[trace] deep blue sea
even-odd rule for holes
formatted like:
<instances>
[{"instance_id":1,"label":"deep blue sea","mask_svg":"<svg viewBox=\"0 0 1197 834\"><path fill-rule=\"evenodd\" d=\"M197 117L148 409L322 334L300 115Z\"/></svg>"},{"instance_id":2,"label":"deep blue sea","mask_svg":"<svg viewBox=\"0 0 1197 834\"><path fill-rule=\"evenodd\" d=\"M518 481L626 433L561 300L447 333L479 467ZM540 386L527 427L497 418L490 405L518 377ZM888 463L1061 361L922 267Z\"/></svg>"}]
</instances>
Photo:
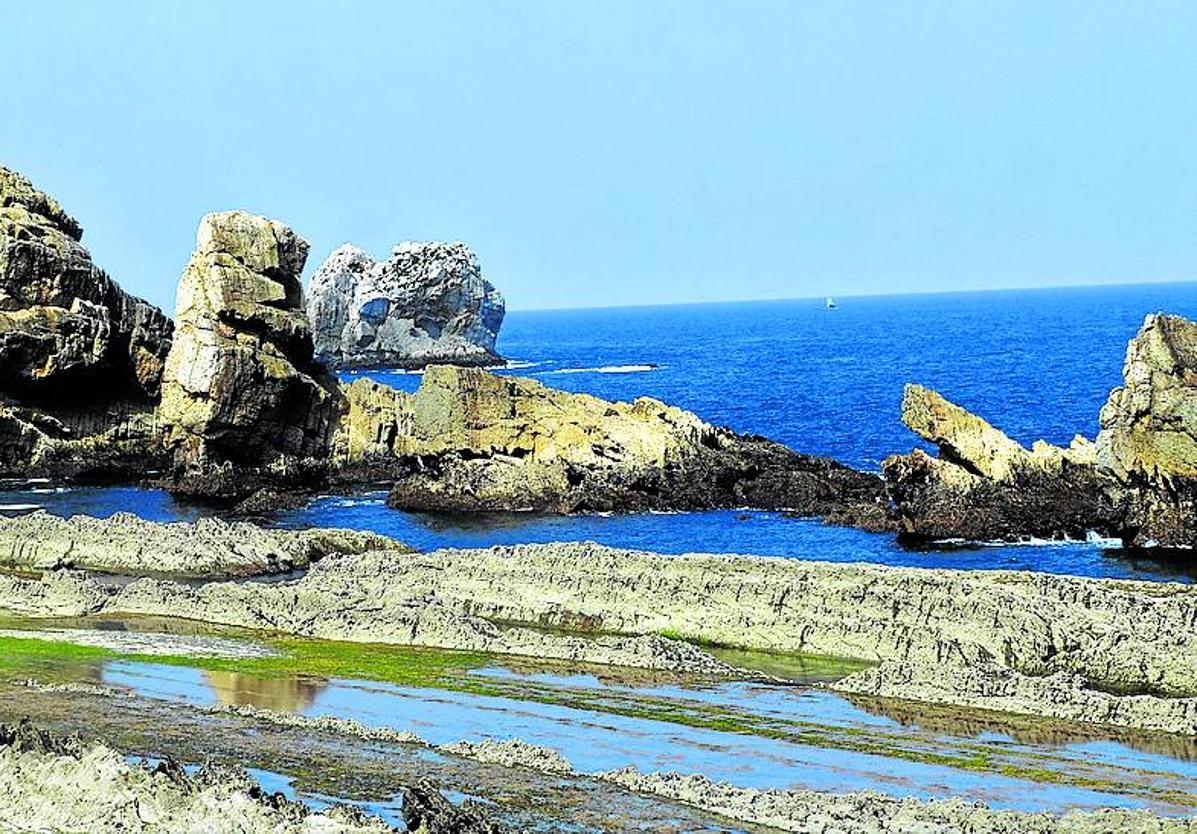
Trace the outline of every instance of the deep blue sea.
<instances>
[{"instance_id":1,"label":"deep blue sea","mask_svg":"<svg viewBox=\"0 0 1197 834\"><path fill-rule=\"evenodd\" d=\"M918 445L898 419L903 383L927 384L1028 444L1039 438L1065 445L1077 433L1095 437L1100 406L1120 380L1126 345L1149 312L1166 311L1197 318L1197 283L838 299L838 310L826 310L823 299L590 310L509 313L500 338L499 350L514 361L510 373L532 377L552 386L625 401L646 394L694 411L709 421L780 440L800 451L835 457L855 467L876 470L884 456ZM407 514L387 509L379 493L323 497L276 520L283 525L349 526L389 533L420 547L585 539L664 552L713 551L770 554L804 558L970 568L1010 567L1089 575L1189 581L1197 575L1197 564L1129 557L1105 542L908 551L892 538L767 513L741 512L568 518L509 515L459 518ZM0 493L0 503L103 515L123 509L160 519L193 517L206 510L181 504L158 492L112 488L75 488L60 492L52 485L26 485ZM407 391L419 386L420 374L373 372L369 375Z\"/></svg>"}]
</instances>

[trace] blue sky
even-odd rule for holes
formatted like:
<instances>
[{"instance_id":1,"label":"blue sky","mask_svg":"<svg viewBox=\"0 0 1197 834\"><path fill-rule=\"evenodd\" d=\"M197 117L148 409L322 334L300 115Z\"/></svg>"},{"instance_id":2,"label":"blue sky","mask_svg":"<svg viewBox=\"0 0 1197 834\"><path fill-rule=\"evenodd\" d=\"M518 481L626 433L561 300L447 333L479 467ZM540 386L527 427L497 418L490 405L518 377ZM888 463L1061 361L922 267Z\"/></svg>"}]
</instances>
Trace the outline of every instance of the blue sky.
<instances>
[{"instance_id":1,"label":"blue sky","mask_svg":"<svg viewBox=\"0 0 1197 834\"><path fill-rule=\"evenodd\" d=\"M313 244L308 274L339 244L351 240L380 257L402 239L463 239L472 245L513 309L1197 279L1197 3L1009 2L595 2L261 3L240 2L5 3L0 30L5 76L0 101L0 161L26 173L82 220L93 257L127 287L172 311L175 287L203 212L239 207L286 221Z\"/></svg>"}]
</instances>

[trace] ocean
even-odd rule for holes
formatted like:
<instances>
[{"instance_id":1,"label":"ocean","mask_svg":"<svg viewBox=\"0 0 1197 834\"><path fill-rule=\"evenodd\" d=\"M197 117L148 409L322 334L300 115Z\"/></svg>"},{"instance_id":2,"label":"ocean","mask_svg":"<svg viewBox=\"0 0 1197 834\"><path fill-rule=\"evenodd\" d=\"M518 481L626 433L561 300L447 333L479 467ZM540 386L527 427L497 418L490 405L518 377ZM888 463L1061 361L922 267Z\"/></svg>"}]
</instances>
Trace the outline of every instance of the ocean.
<instances>
[{"instance_id":1,"label":"ocean","mask_svg":"<svg viewBox=\"0 0 1197 834\"><path fill-rule=\"evenodd\" d=\"M831 456L855 467L876 471L885 457L921 445L899 420L903 384L926 384L1027 444L1039 438L1065 445L1077 434L1096 436L1099 409L1120 379L1126 345L1150 312L1165 311L1197 318L1197 283L837 299L838 309L827 310L822 299L509 313L498 348L513 361L508 373L531 377L551 386L622 401L648 395L691 410L710 422L771 437L803 452ZM1192 581L1197 575L1194 562L1126 553L1108 541L905 549L892 537L755 511L617 516L545 517L517 514L462 517L403 513L385 507L385 493L323 496L274 520L282 526L343 526L389 533L417 547L482 546L530 541L586 540L671 553L694 551L751 553L803 558L966 569L1015 568L1093 576ZM53 512L104 515L123 510L158 519L191 518L209 511L149 490L23 484L0 492L0 504L15 508L41 506ZM419 373L372 371L367 375L407 391L420 385Z\"/></svg>"}]
</instances>

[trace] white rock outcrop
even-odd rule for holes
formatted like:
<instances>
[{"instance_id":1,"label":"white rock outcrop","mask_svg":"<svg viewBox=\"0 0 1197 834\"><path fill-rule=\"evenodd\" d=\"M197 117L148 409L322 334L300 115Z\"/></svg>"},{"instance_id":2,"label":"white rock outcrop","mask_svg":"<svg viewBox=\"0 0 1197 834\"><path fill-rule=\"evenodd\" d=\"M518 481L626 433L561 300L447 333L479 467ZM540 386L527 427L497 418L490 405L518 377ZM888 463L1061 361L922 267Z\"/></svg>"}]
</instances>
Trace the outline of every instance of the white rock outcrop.
<instances>
[{"instance_id":1,"label":"white rock outcrop","mask_svg":"<svg viewBox=\"0 0 1197 834\"><path fill-rule=\"evenodd\" d=\"M483 277L476 255L462 242L405 242L395 247L389 260L376 261L357 246L346 245L336 250L314 275L308 295L308 311L312 324L317 358L330 367L386 367L419 368L434 362L474 366L502 364L494 346L506 311L502 294Z\"/></svg>"}]
</instances>

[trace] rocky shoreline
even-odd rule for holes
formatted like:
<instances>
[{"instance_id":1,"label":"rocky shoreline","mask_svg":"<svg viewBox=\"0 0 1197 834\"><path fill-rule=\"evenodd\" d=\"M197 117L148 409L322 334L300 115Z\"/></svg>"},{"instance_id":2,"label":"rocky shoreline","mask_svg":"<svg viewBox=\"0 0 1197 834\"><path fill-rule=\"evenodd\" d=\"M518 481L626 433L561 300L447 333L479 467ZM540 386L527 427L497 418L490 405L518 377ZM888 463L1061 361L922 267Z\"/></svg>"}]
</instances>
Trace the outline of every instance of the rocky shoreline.
<instances>
[{"instance_id":1,"label":"rocky shoreline","mask_svg":"<svg viewBox=\"0 0 1197 834\"><path fill-rule=\"evenodd\" d=\"M395 548L328 555L298 579L267 584L217 580L198 585L147 577L118 586L103 584L78 571L47 571L38 578L0 575L0 608L30 616L143 615L172 617L335 640L413 645L722 676L760 676L717 661L700 647L707 644L798 654L835 656L883 664L832 685L845 691L1197 736L1197 590L1187 585L1092 579L1013 571L954 571L828 563L749 556L668 556L581 544L552 544L417 553ZM202 529L180 525L169 534L202 536ZM307 532L315 541L336 541L337 532ZM74 527L100 529L109 522L73 522Z\"/></svg>"}]
</instances>

